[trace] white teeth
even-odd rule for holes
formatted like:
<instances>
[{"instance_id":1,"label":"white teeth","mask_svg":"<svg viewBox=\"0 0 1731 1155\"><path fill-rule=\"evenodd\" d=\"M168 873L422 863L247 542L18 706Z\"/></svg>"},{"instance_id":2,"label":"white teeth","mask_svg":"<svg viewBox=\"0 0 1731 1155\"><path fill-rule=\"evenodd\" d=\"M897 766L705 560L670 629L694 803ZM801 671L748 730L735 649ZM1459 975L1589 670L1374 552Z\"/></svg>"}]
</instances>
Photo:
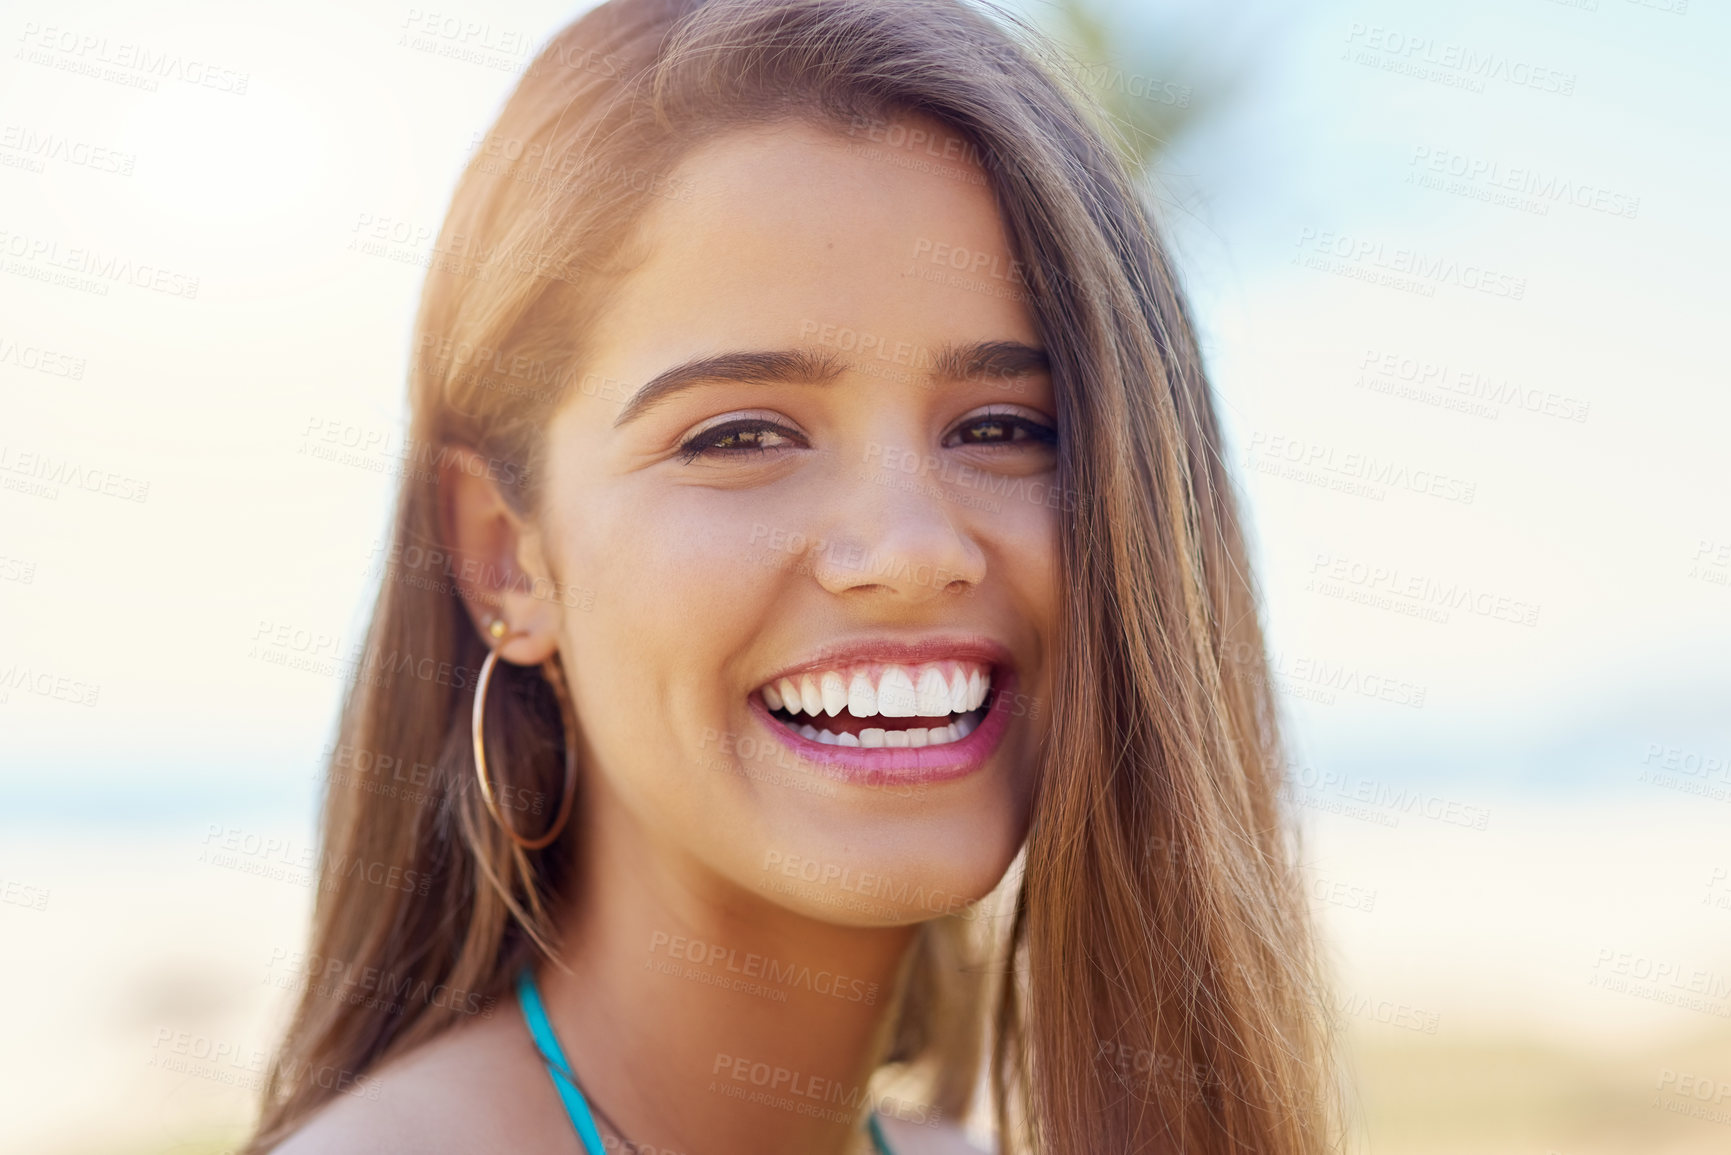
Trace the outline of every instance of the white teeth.
<instances>
[{"instance_id":1,"label":"white teeth","mask_svg":"<svg viewBox=\"0 0 1731 1155\"><path fill-rule=\"evenodd\" d=\"M863 673L855 673L848 690L848 712L856 717L869 717L876 716L878 712L876 691Z\"/></svg>"},{"instance_id":2,"label":"white teeth","mask_svg":"<svg viewBox=\"0 0 1731 1155\"><path fill-rule=\"evenodd\" d=\"M948 688L942 674L936 667L928 666L922 671L917 689L916 715L924 717L941 717L950 713L951 700Z\"/></svg>"},{"instance_id":3,"label":"white teeth","mask_svg":"<svg viewBox=\"0 0 1731 1155\"><path fill-rule=\"evenodd\" d=\"M949 705L946 713L963 713L967 708L968 680L959 667L951 676L948 686Z\"/></svg>"},{"instance_id":4,"label":"white teeth","mask_svg":"<svg viewBox=\"0 0 1731 1155\"><path fill-rule=\"evenodd\" d=\"M838 672L828 671L822 675L821 689L824 711L830 716L834 716L847 707L849 699L848 687Z\"/></svg>"},{"instance_id":5,"label":"white teeth","mask_svg":"<svg viewBox=\"0 0 1731 1155\"><path fill-rule=\"evenodd\" d=\"M877 708L880 715L888 717L911 717L915 715L917 701L914 683L906 670L898 666L891 666L886 668L880 678L877 690Z\"/></svg>"},{"instance_id":6,"label":"white teeth","mask_svg":"<svg viewBox=\"0 0 1731 1155\"><path fill-rule=\"evenodd\" d=\"M967 715L944 727L917 727L905 729L894 729L873 727L864 729L857 735L820 729L808 723L792 728L804 738L828 745L876 748L919 748L940 746L959 741L977 728L978 721L973 715Z\"/></svg>"},{"instance_id":7,"label":"white teeth","mask_svg":"<svg viewBox=\"0 0 1731 1155\"><path fill-rule=\"evenodd\" d=\"M914 741L912 733L920 727L888 732L907 735L906 746L935 745L965 737L966 731L956 731L953 724L961 716L980 709L991 692L991 675L978 663L959 659L910 666L890 665L823 671L783 677L760 688L761 697L770 710L808 716L813 722L845 712L852 718L901 718L952 719L949 727L924 727L925 742ZM898 737L875 743L857 739L851 744L903 745ZM846 744L838 734L830 744Z\"/></svg>"},{"instance_id":8,"label":"white teeth","mask_svg":"<svg viewBox=\"0 0 1731 1155\"><path fill-rule=\"evenodd\" d=\"M800 685L800 696L802 704L806 713L815 716L821 713L824 707L822 696L819 690L817 680L813 675L807 674L802 677Z\"/></svg>"}]
</instances>

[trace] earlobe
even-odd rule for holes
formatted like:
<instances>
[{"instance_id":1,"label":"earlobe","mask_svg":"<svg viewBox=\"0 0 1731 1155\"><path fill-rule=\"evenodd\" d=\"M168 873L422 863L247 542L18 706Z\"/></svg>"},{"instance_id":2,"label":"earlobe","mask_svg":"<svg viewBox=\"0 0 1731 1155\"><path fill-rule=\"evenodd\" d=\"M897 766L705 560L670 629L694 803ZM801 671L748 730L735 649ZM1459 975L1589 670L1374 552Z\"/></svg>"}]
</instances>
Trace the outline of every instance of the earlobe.
<instances>
[{"instance_id":1,"label":"earlobe","mask_svg":"<svg viewBox=\"0 0 1731 1155\"><path fill-rule=\"evenodd\" d=\"M520 625L512 618L508 607L498 611L482 606L479 631L488 648L496 652L500 660L523 666L540 666L557 653L557 623L538 622L529 626Z\"/></svg>"},{"instance_id":2,"label":"earlobe","mask_svg":"<svg viewBox=\"0 0 1731 1155\"><path fill-rule=\"evenodd\" d=\"M557 601L535 595L538 589L551 588L536 534L504 499L487 470L472 468L480 457L465 446L452 446L442 455L439 473L439 512L444 539L452 555L457 589L477 630L489 648L497 647L500 659L522 665L539 665L555 652L561 621ZM502 623L503 632L494 634L495 623Z\"/></svg>"},{"instance_id":3,"label":"earlobe","mask_svg":"<svg viewBox=\"0 0 1731 1155\"><path fill-rule=\"evenodd\" d=\"M557 595L559 584L546 564L539 531L510 514L514 529L511 540L511 583L500 591L499 603L506 626L519 636L504 635L509 639L500 650L500 657L515 664L539 665L556 654L563 621L563 605Z\"/></svg>"}]
</instances>

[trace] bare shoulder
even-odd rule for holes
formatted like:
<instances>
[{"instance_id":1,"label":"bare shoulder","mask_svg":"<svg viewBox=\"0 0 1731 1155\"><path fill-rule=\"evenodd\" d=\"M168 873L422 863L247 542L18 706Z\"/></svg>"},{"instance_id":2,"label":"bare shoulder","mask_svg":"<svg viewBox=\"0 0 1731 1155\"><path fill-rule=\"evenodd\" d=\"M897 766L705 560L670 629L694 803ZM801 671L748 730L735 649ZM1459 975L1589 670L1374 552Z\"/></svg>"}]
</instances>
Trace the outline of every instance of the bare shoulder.
<instances>
[{"instance_id":1,"label":"bare shoulder","mask_svg":"<svg viewBox=\"0 0 1731 1155\"><path fill-rule=\"evenodd\" d=\"M284 1142L273 1149L270 1155L472 1155L495 1151L568 1153L569 1132L547 1126L547 1121L564 1122L551 1086L521 1026L511 1016L497 1016L456 1027L362 1077L339 1077L334 1084L344 1088Z\"/></svg>"},{"instance_id":2,"label":"bare shoulder","mask_svg":"<svg viewBox=\"0 0 1731 1155\"><path fill-rule=\"evenodd\" d=\"M916 1123L880 1114L880 1124L896 1155L995 1155L995 1148L984 1149L971 1143L961 1127L946 1122Z\"/></svg>"}]
</instances>

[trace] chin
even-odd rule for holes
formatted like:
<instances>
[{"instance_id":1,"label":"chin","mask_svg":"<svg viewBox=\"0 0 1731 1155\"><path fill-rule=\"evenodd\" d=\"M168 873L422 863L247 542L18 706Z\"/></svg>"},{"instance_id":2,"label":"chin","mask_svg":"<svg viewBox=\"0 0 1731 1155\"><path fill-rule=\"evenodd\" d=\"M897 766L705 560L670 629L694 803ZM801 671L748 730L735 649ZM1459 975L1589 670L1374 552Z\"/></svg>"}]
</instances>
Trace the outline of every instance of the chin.
<instances>
[{"instance_id":1,"label":"chin","mask_svg":"<svg viewBox=\"0 0 1731 1155\"><path fill-rule=\"evenodd\" d=\"M822 921L857 926L907 925L947 915L978 917L975 905L999 884L1020 848L1024 828L1013 799L1004 793L982 805L980 799L930 792L903 821L886 824L883 815L830 815L830 821L801 823L798 836L772 840L750 865L749 885L759 895Z\"/></svg>"}]
</instances>

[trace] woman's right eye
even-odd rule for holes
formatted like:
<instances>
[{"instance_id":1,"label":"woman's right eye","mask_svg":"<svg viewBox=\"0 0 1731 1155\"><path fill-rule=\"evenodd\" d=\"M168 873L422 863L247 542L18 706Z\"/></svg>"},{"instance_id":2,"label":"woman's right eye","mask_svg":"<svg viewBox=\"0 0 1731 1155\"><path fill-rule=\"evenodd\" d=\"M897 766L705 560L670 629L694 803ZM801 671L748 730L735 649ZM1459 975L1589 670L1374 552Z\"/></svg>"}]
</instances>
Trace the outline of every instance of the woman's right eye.
<instances>
[{"instance_id":1,"label":"woman's right eye","mask_svg":"<svg viewBox=\"0 0 1731 1155\"><path fill-rule=\"evenodd\" d=\"M687 465L702 456L728 456L747 453L761 453L776 449L792 447L800 443L798 436L784 427L761 419L731 421L701 431L680 443L680 456Z\"/></svg>"}]
</instances>

